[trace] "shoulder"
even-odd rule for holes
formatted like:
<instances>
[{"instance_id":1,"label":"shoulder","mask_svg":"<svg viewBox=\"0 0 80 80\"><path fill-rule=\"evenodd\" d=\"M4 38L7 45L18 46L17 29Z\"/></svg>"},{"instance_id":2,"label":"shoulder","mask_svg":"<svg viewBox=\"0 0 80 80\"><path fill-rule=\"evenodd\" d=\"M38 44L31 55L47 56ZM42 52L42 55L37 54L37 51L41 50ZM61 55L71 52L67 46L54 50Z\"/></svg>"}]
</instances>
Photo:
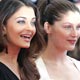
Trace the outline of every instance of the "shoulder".
<instances>
[{"instance_id":1,"label":"shoulder","mask_svg":"<svg viewBox=\"0 0 80 80\"><path fill-rule=\"evenodd\" d=\"M5 76L6 76L4 71L0 69L0 80L6 80Z\"/></svg>"},{"instance_id":2,"label":"shoulder","mask_svg":"<svg viewBox=\"0 0 80 80\"><path fill-rule=\"evenodd\" d=\"M1 62L0 63L0 80L19 80L15 74L4 64Z\"/></svg>"},{"instance_id":3,"label":"shoulder","mask_svg":"<svg viewBox=\"0 0 80 80\"><path fill-rule=\"evenodd\" d=\"M40 56L35 62L38 70L40 74L41 77L40 80L50 80L49 77L46 67L42 58Z\"/></svg>"},{"instance_id":4,"label":"shoulder","mask_svg":"<svg viewBox=\"0 0 80 80\"><path fill-rule=\"evenodd\" d=\"M69 58L75 63L80 66L80 61L71 57Z\"/></svg>"},{"instance_id":5,"label":"shoulder","mask_svg":"<svg viewBox=\"0 0 80 80\"><path fill-rule=\"evenodd\" d=\"M80 71L80 61L76 59L70 57L70 58L79 71Z\"/></svg>"},{"instance_id":6,"label":"shoulder","mask_svg":"<svg viewBox=\"0 0 80 80\"><path fill-rule=\"evenodd\" d=\"M6 80L6 70L4 68L2 63L0 63L0 80Z\"/></svg>"},{"instance_id":7,"label":"shoulder","mask_svg":"<svg viewBox=\"0 0 80 80\"><path fill-rule=\"evenodd\" d=\"M41 57L39 57L35 62L38 69L41 74L43 71L44 65L43 61Z\"/></svg>"}]
</instances>

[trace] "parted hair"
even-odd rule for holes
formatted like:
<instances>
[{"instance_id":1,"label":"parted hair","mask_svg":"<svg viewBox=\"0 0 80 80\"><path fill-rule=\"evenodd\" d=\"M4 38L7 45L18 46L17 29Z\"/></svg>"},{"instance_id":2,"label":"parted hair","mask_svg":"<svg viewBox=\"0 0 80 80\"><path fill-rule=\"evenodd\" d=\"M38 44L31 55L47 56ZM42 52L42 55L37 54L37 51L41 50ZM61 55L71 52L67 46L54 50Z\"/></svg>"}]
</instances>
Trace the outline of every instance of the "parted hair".
<instances>
[{"instance_id":1,"label":"parted hair","mask_svg":"<svg viewBox=\"0 0 80 80\"><path fill-rule=\"evenodd\" d=\"M3 34L3 28L4 26L2 25L6 25L9 18L18 10L23 6L25 6L32 7L35 13L36 19L36 24L35 22L36 29L36 33L31 42L31 44L30 48L26 49L21 48L21 49L18 56L17 60L19 67L19 71L21 79L22 80L39 80L40 77L35 64L34 61L39 54L38 53L41 49L42 51L42 49L44 45L44 41L42 33L43 33L42 29L39 24L39 12L36 6L31 2L29 1L31 0L4 0L0 1L0 52L1 52L6 49L6 53L8 54L7 50L8 48L7 49L6 38L7 36Z\"/></svg>"}]
</instances>

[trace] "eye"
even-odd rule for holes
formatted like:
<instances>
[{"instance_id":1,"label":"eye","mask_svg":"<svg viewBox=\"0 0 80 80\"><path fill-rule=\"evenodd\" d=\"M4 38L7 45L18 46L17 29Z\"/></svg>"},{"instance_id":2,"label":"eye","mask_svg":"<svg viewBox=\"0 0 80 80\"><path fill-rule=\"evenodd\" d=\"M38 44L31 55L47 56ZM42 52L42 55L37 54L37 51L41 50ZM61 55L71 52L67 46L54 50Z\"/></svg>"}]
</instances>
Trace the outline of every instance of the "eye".
<instances>
[{"instance_id":1,"label":"eye","mask_svg":"<svg viewBox=\"0 0 80 80\"><path fill-rule=\"evenodd\" d=\"M36 18L33 18L31 21L31 25L34 26L36 26Z\"/></svg>"},{"instance_id":2,"label":"eye","mask_svg":"<svg viewBox=\"0 0 80 80\"><path fill-rule=\"evenodd\" d=\"M23 20L20 20L16 22L20 24L24 24L27 23Z\"/></svg>"},{"instance_id":3,"label":"eye","mask_svg":"<svg viewBox=\"0 0 80 80\"><path fill-rule=\"evenodd\" d=\"M36 26L36 21L32 21L31 24L32 26Z\"/></svg>"},{"instance_id":4,"label":"eye","mask_svg":"<svg viewBox=\"0 0 80 80\"><path fill-rule=\"evenodd\" d=\"M65 25L64 28L67 29L71 29L73 27L70 25Z\"/></svg>"},{"instance_id":5,"label":"eye","mask_svg":"<svg viewBox=\"0 0 80 80\"><path fill-rule=\"evenodd\" d=\"M79 25L75 28L78 30L80 30L80 25Z\"/></svg>"}]
</instances>

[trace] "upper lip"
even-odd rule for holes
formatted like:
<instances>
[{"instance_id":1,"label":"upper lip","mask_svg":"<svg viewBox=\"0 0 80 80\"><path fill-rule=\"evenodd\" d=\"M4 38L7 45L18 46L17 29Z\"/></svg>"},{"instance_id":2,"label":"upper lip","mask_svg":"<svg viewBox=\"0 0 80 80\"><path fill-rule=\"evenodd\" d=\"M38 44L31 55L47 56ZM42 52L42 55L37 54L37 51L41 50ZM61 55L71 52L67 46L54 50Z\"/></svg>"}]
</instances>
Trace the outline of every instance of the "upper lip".
<instances>
[{"instance_id":1,"label":"upper lip","mask_svg":"<svg viewBox=\"0 0 80 80\"><path fill-rule=\"evenodd\" d=\"M77 41L77 39L70 39L67 41Z\"/></svg>"},{"instance_id":2,"label":"upper lip","mask_svg":"<svg viewBox=\"0 0 80 80\"><path fill-rule=\"evenodd\" d=\"M75 42L78 40L75 39L72 39L70 40L67 41Z\"/></svg>"},{"instance_id":3,"label":"upper lip","mask_svg":"<svg viewBox=\"0 0 80 80\"><path fill-rule=\"evenodd\" d=\"M30 34L22 34L19 36L26 38L31 38L33 36Z\"/></svg>"}]
</instances>

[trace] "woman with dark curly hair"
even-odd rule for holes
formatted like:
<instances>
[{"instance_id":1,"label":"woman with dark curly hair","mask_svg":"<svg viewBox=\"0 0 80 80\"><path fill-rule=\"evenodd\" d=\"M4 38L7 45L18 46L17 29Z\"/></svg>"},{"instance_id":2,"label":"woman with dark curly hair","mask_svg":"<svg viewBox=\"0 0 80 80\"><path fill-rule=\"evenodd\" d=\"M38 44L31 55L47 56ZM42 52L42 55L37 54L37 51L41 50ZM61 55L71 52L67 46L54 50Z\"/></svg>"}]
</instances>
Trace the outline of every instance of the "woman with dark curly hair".
<instances>
[{"instance_id":1,"label":"woman with dark curly hair","mask_svg":"<svg viewBox=\"0 0 80 80\"><path fill-rule=\"evenodd\" d=\"M35 5L28 0L2 0L0 3L0 80L39 80L39 74L36 68L35 62L35 58L39 55L37 53L43 48L44 44L44 40L42 34L42 30L40 26L39 25L39 13Z\"/></svg>"}]
</instances>

